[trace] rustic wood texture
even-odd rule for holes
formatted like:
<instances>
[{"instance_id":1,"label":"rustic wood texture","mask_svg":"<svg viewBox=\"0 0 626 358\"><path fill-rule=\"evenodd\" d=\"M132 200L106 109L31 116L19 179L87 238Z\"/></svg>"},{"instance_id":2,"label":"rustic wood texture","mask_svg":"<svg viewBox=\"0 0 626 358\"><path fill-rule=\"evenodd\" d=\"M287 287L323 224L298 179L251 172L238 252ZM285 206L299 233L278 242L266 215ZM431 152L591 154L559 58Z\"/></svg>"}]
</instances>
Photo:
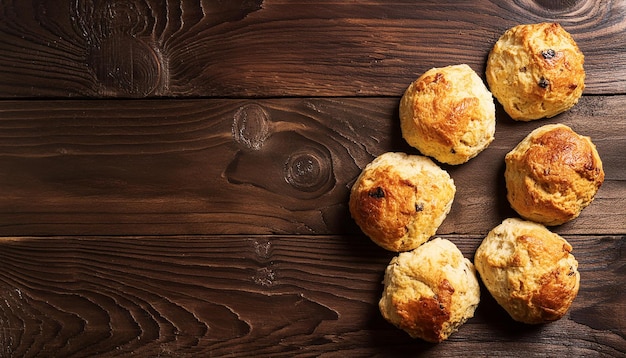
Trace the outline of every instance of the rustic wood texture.
<instances>
[{"instance_id":1,"label":"rustic wood texture","mask_svg":"<svg viewBox=\"0 0 626 358\"><path fill-rule=\"evenodd\" d=\"M140 355L147 356L213 355L217 356L336 355L361 356L407 354L481 356L529 354L540 356L618 356L626 350L624 317L615 314L626 309L624 285L614 285L624 278L626 236L568 236L576 254L580 250L581 291L566 317L549 325L529 326L516 323L486 294L475 316L445 343L435 345L412 339L385 322L378 312L376 303L381 291L382 274L391 256L358 237L299 236L295 237L180 237L173 239L100 237L96 238L26 238L4 241L0 253L0 311L2 355L21 357L43 352L48 356ZM472 253L481 241L480 237L450 236L463 252Z\"/></svg>"},{"instance_id":2,"label":"rustic wood texture","mask_svg":"<svg viewBox=\"0 0 626 358\"><path fill-rule=\"evenodd\" d=\"M356 234L358 230L349 217L347 206L349 189L363 167L379 154L389 151L419 152L407 146L401 136L397 111L399 98L365 99L352 98L332 99L303 99L231 100L96 101L31 101L33 109L25 108L22 101L0 103L0 130L3 136L0 140L0 186L6 191L0 199L0 212L6 219L0 223L0 235L86 235L283 234ZM626 96L591 96L582 98L578 106L557 118L521 124L503 116L497 119L496 140L476 158L462 166L446 166L458 189L451 213L440 229L440 233L483 234L514 213L508 206L504 181L504 156L533 129L548 123L564 123L593 139L603 160L606 178L592 205L585 209L579 218L558 228L559 232L569 234L621 234L626 232L626 170L626 123L622 113L613 108L626 108Z\"/></svg>"},{"instance_id":3,"label":"rustic wood texture","mask_svg":"<svg viewBox=\"0 0 626 358\"><path fill-rule=\"evenodd\" d=\"M390 356L625 357L626 353L626 57L626 0L410 1L154 0L8 0L0 2L0 315L0 357L221 356ZM572 34L585 54L586 90L577 106L555 118L526 123L514 122L497 106L496 140L477 157L462 166L443 166L454 179L458 191L451 211L437 234L454 241L470 260L485 234L505 218L516 215L505 199L503 156L533 129L548 123L563 123L592 138L603 161L607 176L594 201L576 220L552 229L572 243L581 274L581 289L570 311L559 321L536 327L513 322L483 287L477 314L447 341L436 345L413 339L382 319L377 307L385 267L394 254L375 246L353 223L346 208L350 187L362 168L376 156L387 151L418 153L403 141L398 121L398 102L406 86L428 68L466 62L482 77L488 51L504 30L516 24L558 20Z\"/></svg>"},{"instance_id":4,"label":"rustic wood texture","mask_svg":"<svg viewBox=\"0 0 626 358\"><path fill-rule=\"evenodd\" d=\"M626 94L626 78L614 74L626 72L626 35L625 1L548 1L544 0L498 1L402 1L390 2L385 0L357 2L331 0L306 2L249 0L215 1L69 0L41 1L5 0L0 8L0 97L201 96L236 97L247 96L397 96L405 89L410 79L430 68L454 61L468 63L482 73L486 54L503 31L514 24L557 20L571 32L586 55L587 94Z\"/></svg>"}]
</instances>

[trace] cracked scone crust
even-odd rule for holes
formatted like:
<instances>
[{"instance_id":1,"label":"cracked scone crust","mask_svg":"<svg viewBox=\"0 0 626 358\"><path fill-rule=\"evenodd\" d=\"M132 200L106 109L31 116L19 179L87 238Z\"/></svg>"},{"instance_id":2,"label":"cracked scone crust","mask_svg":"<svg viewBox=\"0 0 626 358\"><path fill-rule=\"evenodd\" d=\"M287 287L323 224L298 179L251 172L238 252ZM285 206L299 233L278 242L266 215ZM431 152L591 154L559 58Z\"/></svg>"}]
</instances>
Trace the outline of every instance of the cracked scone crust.
<instances>
[{"instance_id":1,"label":"cracked scone crust","mask_svg":"<svg viewBox=\"0 0 626 358\"><path fill-rule=\"evenodd\" d=\"M544 323L560 319L567 311L578 293L580 280L577 261L571 253L572 247L567 241L540 224L518 219L506 219L489 233L476 251L474 263L485 286L498 303L505 309L514 320L530 324Z\"/></svg>"},{"instance_id":2,"label":"cracked scone crust","mask_svg":"<svg viewBox=\"0 0 626 358\"><path fill-rule=\"evenodd\" d=\"M480 290L474 267L471 263L452 242L438 237L412 251L401 253L392 259L385 272L384 289L379 305L380 312L386 320L405 331L412 337L435 343L445 340L473 315L480 300Z\"/></svg>"},{"instance_id":3,"label":"cracked scone crust","mask_svg":"<svg viewBox=\"0 0 626 358\"><path fill-rule=\"evenodd\" d=\"M494 140L495 128L495 107L493 97L479 76L466 64L429 69L408 87L401 100L399 109L402 134L407 143L417 149L423 154L434 158L440 162L455 165L464 163L477 155Z\"/></svg>"},{"instance_id":4,"label":"cracked scone crust","mask_svg":"<svg viewBox=\"0 0 626 358\"><path fill-rule=\"evenodd\" d=\"M493 96L501 103L505 111L515 120L527 121L554 116L569 109L577 103L585 87L584 56L571 35L557 23L537 23L539 24L518 25L506 31L493 46L488 57L486 68L486 79Z\"/></svg>"},{"instance_id":5,"label":"cracked scone crust","mask_svg":"<svg viewBox=\"0 0 626 358\"><path fill-rule=\"evenodd\" d=\"M551 226L559 225L578 217L582 210L591 203L604 180L604 173L601 160L595 146L588 137L577 134L570 128L561 124L544 125L534 130L511 151L505 157L505 178L507 190L507 198L513 209L523 218Z\"/></svg>"},{"instance_id":6,"label":"cracked scone crust","mask_svg":"<svg viewBox=\"0 0 626 358\"><path fill-rule=\"evenodd\" d=\"M448 173L426 157L390 152L382 154L366 166L352 187L349 203L349 210L354 220L365 234L374 242L385 249L398 252L412 250L425 242L434 235L450 210L456 190L453 180Z\"/></svg>"}]
</instances>

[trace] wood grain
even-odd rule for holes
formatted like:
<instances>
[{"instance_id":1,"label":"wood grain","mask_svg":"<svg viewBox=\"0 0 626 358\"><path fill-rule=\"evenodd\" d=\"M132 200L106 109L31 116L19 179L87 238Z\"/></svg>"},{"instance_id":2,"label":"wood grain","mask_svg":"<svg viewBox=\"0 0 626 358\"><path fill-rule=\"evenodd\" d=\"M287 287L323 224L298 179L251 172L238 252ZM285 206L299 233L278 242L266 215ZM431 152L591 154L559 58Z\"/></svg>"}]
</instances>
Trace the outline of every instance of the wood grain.
<instances>
[{"instance_id":1,"label":"wood grain","mask_svg":"<svg viewBox=\"0 0 626 358\"><path fill-rule=\"evenodd\" d=\"M111 2L91 0L31 1L6 0L0 9L0 97L132 97L177 96L256 97L281 96L399 96L410 82L427 69L457 63L467 63L482 75L487 53L501 34L508 28L518 24L557 20L572 34L586 56L586 94L626 94L626 78L613 74L626 72L626 57L621 49L626 48L626 2L622 0L603 1L575 0L557 2L524 0L509 2L483 0L466 2L461 7L454 1L399 1L391 3L383 0L362 2L330 1L307 2L306 6L294 1L266 0L217 2L190 0L165 2L133 0Z\"/></svg>"},{"instance_id":2,"label":"wood grain","mask_svg":"<svg viewBox=\"0 0 626 358\"><path fill-rule=\"evenodd\" d=\"M321 356L624 357L626 353L626 156L626 0L403 1L170 0L4 0L0 2L0 302L0 357L102 357ZM437 233L455 242L470 260L485 234L502 220L515 215L505 199L503 156L535 127L560 122L593 139L603 160L606 178L594 202L574 221L553 229L572 243L581 274L581 289L568 314L558 322L532 327L513 322L484 289L476 315L447 341L434 346L412 338L384 321L377 309L384 269L394 254L378 248L358 230L347 210L349 189L362 168L376 156L388 151L418 153L403 141L398 122L398 101L408 84L428 68L466 62L482 76L487 53L507 27L543 21L558 21L571 32L585 55L586 90L577 106L553 119L524 123L514 122L497 106L496 140L476 158L459 167L445 166L456 182L457 194L452 210Z\"/></svg>"},{"instance_id":3,"label":"wood grain","mask_svg":"<svg viewBox=\"0 0 626 358\"><path fill-rule=\"evenodd\" d=\"M349 189L363 167L377 155L387 151L419 152L407 146L401 136L397 116L398 99L345 99L215 100L30 102L29 108L23 108L23 102L1 102L0 109L3 119L0 123L0 185L6 193L0 198L0 236L38 235L88 235L281 234L326 234L359 233L347 211ZM595 200L578 219L558 228L562 234L620 234L626 231L626 191L625 178L626 125L621 115L611 109L626 106L624 97L585 97L575 109L551 120L529 123L518 123L506 118L498 118L496 139L488 149L465 165L447 168L459 189L452 210L439 233L484 234L505 218L514 215L505 198L503 157L531 130L546 123L562 122L595 140L606 170L606 179Z\"/></svg>"},{"instance_id":4,"label":"wood grain","mask_svg":"<svg viewBox=\"0 0 626 358\"><path fill-rule=\"evenodd\" d=\"M626 265L625 236L568 236L580 265L581 289L570 311L563 319L547 325L529 326L514 323L486 292L474 317L444 344L433 345L414 340L384 321L377 311L377 301L382 291L381 278L391 254L373 245L368 239L353 236L243 237L213 237L145 237L125 238L107 237L87 238L73 237L5 239L0 244L0 323L0 344L2 356L29 357L45 353L50 356L116 356L132 354L143 356L262 356L285 355L291 356L344 355L354 356L424 354L431 356L462 350L468 356L511 356L520 351L532 352L530 356L618 356L626 350L626 325L617 313L626 311L626 291L621 283ZM482 238L465 236L449 236L470 259ZM566 341L567 345L548 344L555 341Z\"/></svg>"}]
</instances>

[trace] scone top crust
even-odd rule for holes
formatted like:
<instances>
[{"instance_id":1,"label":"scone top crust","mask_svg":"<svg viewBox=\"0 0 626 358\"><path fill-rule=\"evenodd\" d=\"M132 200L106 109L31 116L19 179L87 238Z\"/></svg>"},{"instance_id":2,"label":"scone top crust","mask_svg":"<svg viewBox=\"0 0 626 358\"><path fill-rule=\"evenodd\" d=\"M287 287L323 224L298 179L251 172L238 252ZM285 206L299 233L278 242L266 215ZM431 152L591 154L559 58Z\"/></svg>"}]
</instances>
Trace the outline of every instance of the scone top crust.
<instances>
[{"instance_id":1,"label":"scone top crust","mask_svg":"<svg viewBox=\"0 0 626 358\"><path fill-rule=\"evenodd\" d=\"M363 232L378 245L390 251L407 251L417 247L434 235L450 210L456 190L452 179L447 172L425 157L421 156L389 152L381 155L366 166L352 187L349 204L350 213Z\"/></svg>"},{"instance_id":2,"label":"scone top crust","mask_svg":"<svg viewBox=\"0 0 626 358\"><path fill-rule=\"evenodd\" d=\"M446 339L468 319L472 317L480 299L480 289L473 265L451 241L439 238L435 238L412 251L403 253L392 259L386 270L384 282L385 287L379 303L380 310L385 319L405 331L414 338L420 338L433 343L440 342Z\"/></svg>"},{"instance_id":3,"label":"scone top crust","mask_svg":"<svg viewBox=\"0 0 626 358\"><path fill-rule=\"evenodd\" d=\"M534 130L511 151L505 157L505 177L507 189L507 197L512 207L524 218L548 225L559 225L578 217L581 211L593 201L594 197L604 180L604 173L601 160L594 145L588 137L577 134L570 128L562 124L554 124L540 127Z\"/></svg>"},{"instance_id":4,"label":"scone top crust","mask_svg":"<svg viewBox=\"0 0 626 358\"><path fill-rule=\"evenodd\" d=\"M578 293L580 278L577 261L571 253L572 247L568 242L558 235L551 232L541 224L517 219L506 219L489 233L477 250L475 256L475 265L485 286L496 300L510 315L514 320L531 324L550 322L561 318L567 311Z\"/></svg>"},{"instance_id":5,"label":"scone top crust","mask_svg":"<svg viewBox=\"0 0 626 358\"><path fill-rule=\"evenodd\" d=\"M495 44L489 54L486 69L486 77L490 90L509 115L516 120L526 121L554 116L574 106L578 101L585 87L584 55L570 34L557 23L538 23L540 24L519 25L507 30Z\"/></svg>"},{"instance_id":6,"label":"scone top crust","mask_svg":"<svg viewBox=\"0 0 626 358\"><path fill-rule=\"evenodd\" d=\"M423 154L434 158L440 162L454 165L465 163L487 147L494 140L495 126L495 107L492 96L478 75L466 64L429 69L408 87L400 102L400 116L402 133L405 140Z\"/></svg>"}]
</instances>

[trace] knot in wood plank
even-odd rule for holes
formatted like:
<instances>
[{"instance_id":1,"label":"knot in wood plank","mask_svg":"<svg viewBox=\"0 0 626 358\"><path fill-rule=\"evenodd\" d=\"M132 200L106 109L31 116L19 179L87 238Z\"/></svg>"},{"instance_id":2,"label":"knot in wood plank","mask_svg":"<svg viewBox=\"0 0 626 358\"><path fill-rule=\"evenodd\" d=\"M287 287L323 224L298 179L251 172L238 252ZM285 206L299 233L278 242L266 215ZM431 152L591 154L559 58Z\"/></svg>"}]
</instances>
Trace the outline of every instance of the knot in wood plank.
<instances>
[{"instance_id":1,"label":"knot in wood plank","mask_svg":"<svg viewBox=\"0 0 626 358\"><path fill-rule=\"evenodd\" d=\"M571 21L574 23L579 22L586 22L593 21L605 11L593 1L579 0L523 0L516 4L523 9L544 18L543 20L538 20L535 22L544 21L551 22L556 21L565 23Z\"/></svg>"},{"instance_id":2,"label":"knot in wood plank","mask_svg":"<svg viewBox=\"0 0 626 358\"><path fill-rule=\"evenodd\" d=\"M160 93L161 89L165 87L167 67L162 58L160 49L155 46L156 42L152 40L152 36L144 35L149 29L149 24L154 22L151 15L151 11L142 3L133 1L97 2L90 0L78 1L69 8L75 21L75 27L86 42L87 64L90 70L97 81L99 93L108 96L119 96L142 97Z\"/></svg>"},{"instance_id":3,"label":"knot in wood plank","mask_svg":"<svg viewBox=\"0 0 626 358\"><path fill-rule=\"evenodd\" d=\"M253 150L259 150L264 144L270 133L270 128L269 124L270 120L270 116L264 108L257 104L246 104L238 109L234 115L233 121L232 132L235 141L245 148Z\"/></svg>"},{"instance_id":4,"label":"knot in wood plank","mask_svg":"<svg viewBox=\"0 0 626 358\"><path fill-rule=\"evenodd\" d=\"M256 270L256 272L252 279L258 285L265 287L271 287L275 282L276 276L275 271L268 267L264 267Z\"/></svg>"},{"instance_id":5,"label":"knot in wood plank","mask_svg":"<svg viewBox=\"0 0 626 358\"><path fill-rule=\"evenodd\" d=\"M91 48L88 61L101 87L99 91L105 95L125 95L133 97L143 97L155 93L162 83L163 77L161 59L157 50L136 38L122 35L117 35L100 40L99 45Z\"/></svg>"},{"instance_id":6,"label":"knot in wood plank","mask_svg":"<svg viewBox=\"0 0 626 358\"><path fill-rule=\"evenodd\" d=\"M285 164L285 180L295 188L305 192L315 192L326 186L328 182L332 179L332 166L331 161L324 152L312 147L292 153L288 158Z\"/></svg>"}]
</instances>

